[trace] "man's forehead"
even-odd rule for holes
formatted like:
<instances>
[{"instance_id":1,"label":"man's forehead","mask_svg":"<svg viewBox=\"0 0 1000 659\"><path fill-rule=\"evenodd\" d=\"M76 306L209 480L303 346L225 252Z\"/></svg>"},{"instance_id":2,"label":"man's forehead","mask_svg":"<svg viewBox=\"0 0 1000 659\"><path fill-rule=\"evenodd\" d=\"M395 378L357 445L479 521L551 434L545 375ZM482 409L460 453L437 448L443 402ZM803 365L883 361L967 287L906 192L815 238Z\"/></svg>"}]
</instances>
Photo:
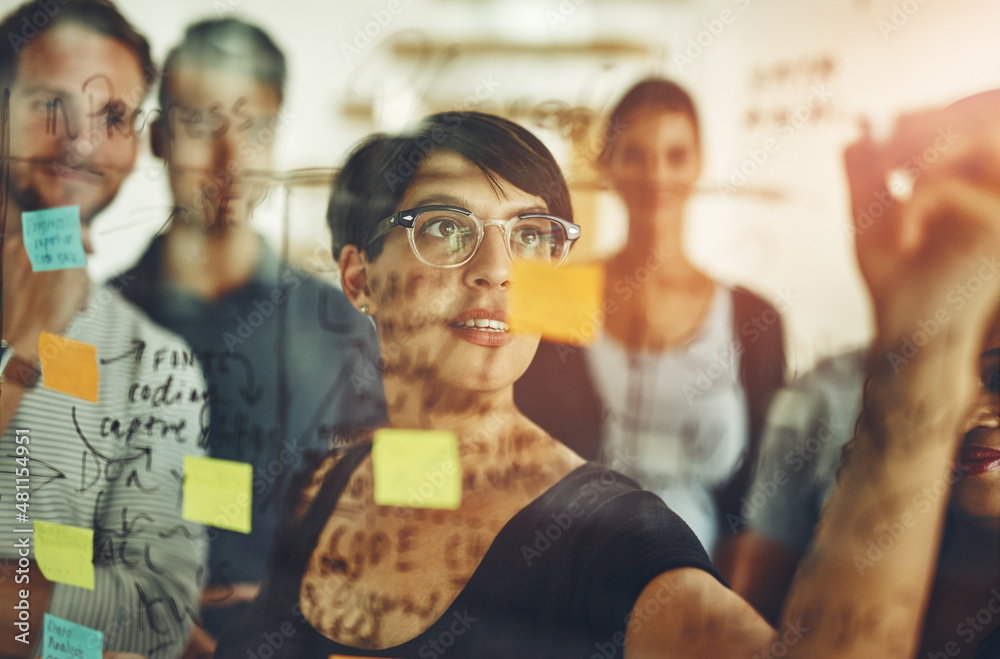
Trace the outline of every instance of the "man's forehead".
<instances>
[{"instance_id":1,"label":"man's forehead","mask_svg":"<svg viewBox=\"0 0 1000 659\"><path fill-rule=\"evenodd\" d=\"M67 91L81 91L84 83L95 77L104 77L113 83L116 95L130 95L136 86L146 87L139 58L121 41L78 23L68 23L58 25L36 35L22 50L18 58L14 85L22 87L29 87L40 84L68 86Z\"/></svg>"},{"instance_id":2,"label":"man's forehead","mask_svg":"<svg viewBox=\"0 0 1000 659\"><path fill-rule=\"evenodd\" d=\"M196 63L183 63L171 68L164 78L163 84L167 86L171 101L179 105L196 106L243 99L250 104L272 108L276 111L280 109L281 97L279 90L267 83L247 73L222 66L203 66Z\"/></svg>"}]
</instances>

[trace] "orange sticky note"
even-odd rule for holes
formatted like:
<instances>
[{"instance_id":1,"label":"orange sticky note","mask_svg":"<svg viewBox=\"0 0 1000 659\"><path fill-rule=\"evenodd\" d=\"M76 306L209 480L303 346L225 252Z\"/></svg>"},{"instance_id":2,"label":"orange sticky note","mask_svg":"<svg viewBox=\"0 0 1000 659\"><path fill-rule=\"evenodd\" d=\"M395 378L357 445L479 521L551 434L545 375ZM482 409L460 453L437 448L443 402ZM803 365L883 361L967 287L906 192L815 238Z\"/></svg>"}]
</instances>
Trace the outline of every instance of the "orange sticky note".
<instances>
[{"instance_id":1,"label":"orange sticky note","mask_svg":"<svg viewBox=\"0 0 1000 659\"><path fill-rule=\"evenodd\" d=\"M379 429L373 436L372 458L375 504L382 505L456 510L461 503L462 475L456 436L453 432L403 429Z\"/></svg>"},{"instance_id":2,"label":"orange sticky note","mask_svg":"<svg viewBox=\"0 0 1000 659\"><path fill-rule=\"evenodd\" d=\"M529 263L515 262L514 284L510 292L509 324L512 332L540 333L547 339L555 342L576 345L585 345L593 342L603 321L604 270L599 265L583 265L555 267Z\"/></svg>"},{"instance_id":3,"label":"orange sticky note","mask_svg":"<svg viewBox=\"0 0 1000 659\"><path fill-rule=\"evenodd\" d=\"M48 580L72 585L91 590L94 590L93 539L93 529L34 520L34 553L39 569Z\"/></svg>"},{"instance_id":4,"label":"orange sticky note","mask_svg":"<svg viewBox=\"0 0 1000 659\"><path fill-rule=\"evenodd\" d=\"M42 375L42 383L47 388L86 400L94 403L98 402L99 377L96 346L72 340L58 335L42 332L38 344Z\"/></svg>"},{"instance_id":5,"label":"orange sticky note","mask_svg":"<svg viewBox=\"0 0 1000 659\"><path fill-rule=\"evenodd\" d=\"M253 467L248 463L196 456L184 456L184 467L182 518L192 521L248 534L251 530L252 518L252 493Z\"/></svg>"}]
</instances>

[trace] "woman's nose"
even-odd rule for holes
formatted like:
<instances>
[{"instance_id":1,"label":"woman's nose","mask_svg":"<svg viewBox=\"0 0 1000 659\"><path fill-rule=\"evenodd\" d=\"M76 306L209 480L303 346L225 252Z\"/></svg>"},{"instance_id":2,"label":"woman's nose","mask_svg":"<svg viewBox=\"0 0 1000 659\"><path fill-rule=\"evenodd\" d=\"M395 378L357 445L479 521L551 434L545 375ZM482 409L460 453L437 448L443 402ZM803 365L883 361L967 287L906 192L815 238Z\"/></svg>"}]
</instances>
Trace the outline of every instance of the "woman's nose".
<instances>
[{"instance_id":1,"label":"woman's nose","mask_svg":"<svg viewBox=\"0 0 1000 659\"><path fill-rule=\"evenodd\" d=\"M483 238L478 250L468 265L466 273L466 281L470 286L503 287L509 284L513 265L505 243L504 228L497 225L485 226Z\"/></svg>"}]
</instances>

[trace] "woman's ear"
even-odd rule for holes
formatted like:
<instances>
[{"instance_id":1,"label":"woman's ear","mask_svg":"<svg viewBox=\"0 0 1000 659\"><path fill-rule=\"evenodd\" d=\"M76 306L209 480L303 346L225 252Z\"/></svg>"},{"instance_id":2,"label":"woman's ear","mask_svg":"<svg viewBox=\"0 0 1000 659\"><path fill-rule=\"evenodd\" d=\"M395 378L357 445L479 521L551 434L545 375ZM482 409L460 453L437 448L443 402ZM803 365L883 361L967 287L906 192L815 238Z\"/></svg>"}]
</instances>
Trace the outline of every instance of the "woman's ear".
<instances>
[{"instance_id":1,"label":"woman's ear","mask_svg":"<svg viewBox=\"0 0 1000 659\"><path fill-rule=\"evenodd\" d=\"M376 312L376 306L370 292L368 278L368 268L370 263L367 259L367 255L355 245L347 245L342 248L339 259L339 270L343 291L350 302L363 313L373 316Z\"/></svg>"}]
</instances>

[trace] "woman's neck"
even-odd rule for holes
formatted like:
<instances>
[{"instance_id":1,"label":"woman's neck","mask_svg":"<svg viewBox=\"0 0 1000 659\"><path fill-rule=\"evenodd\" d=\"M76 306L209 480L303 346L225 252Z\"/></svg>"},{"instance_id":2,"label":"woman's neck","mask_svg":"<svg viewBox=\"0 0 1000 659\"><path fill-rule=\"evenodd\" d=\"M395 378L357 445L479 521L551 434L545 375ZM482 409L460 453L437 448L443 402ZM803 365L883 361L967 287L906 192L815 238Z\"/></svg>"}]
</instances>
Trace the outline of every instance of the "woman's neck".
<instances>
[{"instance_id":1,"label":"woman's neck","mask_svg":"<svg viewBox=\"0 0 1000 659\"><path fill-rule=\"evenodd\" d=\"M685 286L688 281L701 274L686 257L683 241L683 222L681 211L672 211L668 218L654 213L632 214L629 221L629 232L624 248L607 261L608 280L613 282L619 279L626 281L639 278L655 282L662 287Z\"/></svg>"},{"instance_id":2,"label":"woman's neck","mask_svg":"<svg viewBox=\"0 0 1000 659\"><path fill-rule=\"evenodd\" d=\"M433 430L447 430L455 432L461 437L482 436L496 431L521 416L513 404L513 387L509 386L501 390L484 392L453 389L439 382L426 380L416 380L386 373L383 379L389 422L392 427Z\"/></svg>"},{"instance_id":3,"label":"woman's neck","mask_svg":"<svg viewBox=\"0 0 1000 659\"><path fill-rule=\"evenodd\" d=\"M691 263L684 254L679 223L633 218L633 226L625 249L607 261L606 268L605 297L609 301L605 327L609 334L628 348L659 352L681 344L688 340L701 325L708 311L714 290L714 282Z\"/></svg>"}]
</instances>

